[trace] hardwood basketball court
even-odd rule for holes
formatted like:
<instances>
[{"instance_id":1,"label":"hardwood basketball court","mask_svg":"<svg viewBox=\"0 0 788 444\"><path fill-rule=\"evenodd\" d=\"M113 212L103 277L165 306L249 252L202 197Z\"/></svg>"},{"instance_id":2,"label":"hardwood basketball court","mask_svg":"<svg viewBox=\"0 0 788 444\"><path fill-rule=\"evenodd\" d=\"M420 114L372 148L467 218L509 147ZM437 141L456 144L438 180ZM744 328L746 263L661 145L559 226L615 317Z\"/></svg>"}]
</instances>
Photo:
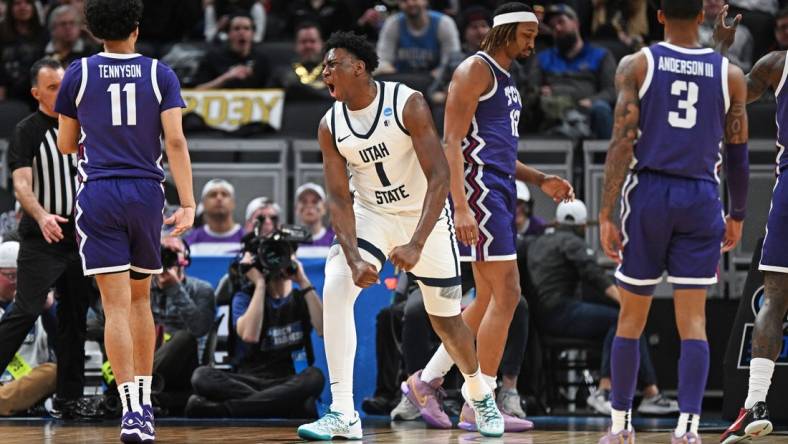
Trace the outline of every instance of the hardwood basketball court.
<instances>
[{"instance_id":1,"label":"hardwood basketball court","mask_svg":"<svg viewBox=\"0 0 788 444\"><path fill-rule=\"evenodd\" d=\"M503 438L484 438L477 434L455 429L450 431L426 429L422 422L411 422L387 424L384 420L374 419L365 422L363 441L373 443L472 443L476 442L526 444L596 444L606 424L605 418L565 417L534 417L534 421L541 430L522 433L505 434ZM304 442L297 437L295 430L299 422L283 421L195 420L168 419L158 422L156 443L297 443ZM0 420L0 444L56 443L61 444L118 442L118 427L116 422L78 423L47 420L20 420ZM642 422L638 424L638 430L649 430L638 433L636 443L669 443L668 430L674 419ZM721 422L704 423L702 438L706 444L717 443L723 426ZM773 444L788 444L788 435L784 430L755 443Z\"/></svg>"}]
</instances>

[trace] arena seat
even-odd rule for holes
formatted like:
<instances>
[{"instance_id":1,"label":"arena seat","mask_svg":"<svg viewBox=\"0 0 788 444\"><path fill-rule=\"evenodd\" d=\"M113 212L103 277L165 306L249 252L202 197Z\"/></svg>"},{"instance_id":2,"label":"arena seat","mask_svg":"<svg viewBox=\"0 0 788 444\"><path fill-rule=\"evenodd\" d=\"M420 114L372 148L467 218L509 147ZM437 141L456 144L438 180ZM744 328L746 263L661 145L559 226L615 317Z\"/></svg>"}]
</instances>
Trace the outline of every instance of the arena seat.
<instances>
[{"instance_id":1,"label":"arena seat","mask_svg":"<svg viewBox=\"0 0 788 444\"><path fill-rule=\"evenodd\" d=\"M319 124L323 116L330 107L333 102L327 100L297 101L285 100L282 121L282 126L279 133L280 136L299 138L311 138L316 139Z\"/></svg>"}]
</instances>

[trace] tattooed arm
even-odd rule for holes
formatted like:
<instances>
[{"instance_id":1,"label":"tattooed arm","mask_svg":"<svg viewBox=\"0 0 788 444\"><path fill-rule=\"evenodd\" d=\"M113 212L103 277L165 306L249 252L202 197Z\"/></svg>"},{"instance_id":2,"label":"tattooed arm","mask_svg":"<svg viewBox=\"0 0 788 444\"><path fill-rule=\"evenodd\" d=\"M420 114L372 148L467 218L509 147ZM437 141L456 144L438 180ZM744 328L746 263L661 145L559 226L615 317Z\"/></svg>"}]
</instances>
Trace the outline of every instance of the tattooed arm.
<instances>
[{"instance_id":1,"label":"tattooed arm","mask_svg":"<svg viewBox=\"0 0 788 444\"><path fill-rule=\"evenodd\" d=\"M723 252L731 251L741 238L744 218L746 213L746 208L749 174L748 147L748 120L746 108L747 89L743 73L739 67L729 63L728 70L728 80L730 107L726 115L725 136L725 150L723 160L723 165L727 179L726 183L730 198L729 214L725 217L726 223L726 229L723 241Z\"/></svg>"},{"instance_id":2,"label":"tattooed arm","mask_svg":"<svg viewBox=\"0 0 788 444\"><path fill-rule=\"evenodd\" d=\"M747 104L759 99L767 89L772 88L775 92L781 80L785 63L786 51L774 51L767 54L758 60L746 77L747 85Z\"/></svg>"},{"instance_id":3,"label":"tattooed arm","mask_svg":"<svg viewBox=\"0 0 788 444\"><path fill-rule=\"evenodd\" d=\"M616 262L620 262L621 237L619 228L612 222L611 217L615 204L621 191L622 185L631 165L634 153L634 144L637 138L639 126L639 89L645 77L647 66L647 62L644 54L640 52L623 58L617 70L615 80L617 95L617 100L614 113L614 122L613 133L606 159L602 204L599 216L601 241L605 254Z\"/></svg>"}]
</instances>

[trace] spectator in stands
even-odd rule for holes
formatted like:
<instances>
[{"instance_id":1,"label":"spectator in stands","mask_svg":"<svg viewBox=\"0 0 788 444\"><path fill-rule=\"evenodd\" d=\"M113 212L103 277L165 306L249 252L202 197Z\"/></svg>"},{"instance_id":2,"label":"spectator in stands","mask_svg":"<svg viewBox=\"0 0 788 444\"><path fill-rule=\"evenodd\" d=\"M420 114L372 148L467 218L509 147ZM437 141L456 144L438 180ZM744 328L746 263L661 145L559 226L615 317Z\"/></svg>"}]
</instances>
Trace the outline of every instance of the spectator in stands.
<instances>
[{"instance_id":1,"label":"spectator in stands","mask_svg":"<svg viewBox=\"0 0 788 444\"><path fill-rule=\"evenodd\" d=\"M332 228L324 226L324 219L326 215L325 200L325 193L322 187L318 184L309 182L302 185L297 189L295 197L296 205L295 212L298 223L308 228L312 235L312 242L310 243L301 245L298 250L298 257L326 257L329 249L333 242L335 234Z\"/></svg>"},{"instance_id":2,"label":"spectator in stands","mask_svg":"<svg viewBox=\"0 0 788 444\"><path fill-rule=\"evenodd\" d=\"M734 17L738 14L742 14L742 24L751 30L764 30L773 29L775 22L775 16L779 9L781 4L779 0L729 0L729 17ZM767 32L756 32L753 35L754 44L753 53L753 59L756 60L766 53L769 47L771 47L773 42L771 33Z\"/></svg>"},{"instance_id":3,"label":"spectator in stands","mask_svg":"<svg viewBox=\"0 0 788 444\"><path fill-rule=\"evenodd\" d=\"M460 50L459 34L454 22L449 16L428 9L428 0L399 0L400 13L391 16L385 21L377 43L377 51L381 63L376 73L382 74L398 72L403 73L430 73L436 77L438 73L438 67L448 62L451 54Z\"/></svg>"},{"instance_id":4,"label":"spectator in stands","mask_svg":"<svg viewBox=\"0 0 788 444\"><path fill-rule=\"evenodd\" d=\"M323 41L319 27L313 22L303 22L296 27L295 38L295 52L298 58L293 63L281 66L273 71L271 86L286 89L286 96L288 100L301 99L322 99L329 100L330 96L322 78L322 71Z\"/></svg>"},{"instance_id":5,"label":"spectator in stands","mask_svg":"<svg viewBox=\"0 0 788 444\"><path fill-rule=\"evenodd\" d=\"M233 213L235 206L235 191L233 185L222 179L212 179L205 184L201 194L202 216L205 223L198 228L194 229L183 238L190 247L192 255L215 255L234 254L239 251L241 242L244 232L241 226L233 220Z\"/></svg>"},{"instance_id":6,"label":"spectator in stands","mask_svg":"<svg viewBox=\"0 0 788 444\"><path fill-rule=\"evenodd\" d=\"M573 116L571 111L578 111L590 121L590 134L581 126L573 126L577 134L561 129L562 134L577 137L594 137L606 140L611 135L613 119L612 106L615 96L614 80L616 63L612 55L605 49L584 42L581 36L577 15L573 9L564 4L550 6L545 15L545 19L554 32L554 47L540 52L532 65L528 80L536 84L541 90L541 107L547 119L546 127L570 124L579 116Z\"/></svg>"},{"instance_id":7,"label":"spectator in stands","mask_svg":"<svg viewBox=\"0 0 788 444\"><path fill-rule=\"evenodd\" d=\"M258 220L262 222L260 229L259 235L266 235L272 232L279 226L281 211L281 207L270 199L266 197L257 197L248 203L245 212L245 221L244 230L247 234L253 231Z\"/></svg>"},{"instance_id":8,"label":"spectator in stands","mask_svg":"<svg viewBox=\"0 0 788 444\"><path fill-rule=\"evenodd\" d=\"M636 50L643 44L644 37L649 34L647 0L598 0L593 2L594 8L591 25L592 36L596 39L605 39L613 50L615 55L623 55ZM620 45L610 44L611 40L620 42Z\"/></svg>"},{"instance_id":9,"label":"spectator in stands","mask_svg":"<svg viewBox=\"0 0 788 444\"><path fill-rule=\"evenodd\" d=\"M83 26L82 15L72 5L63 5L54 9L49 18L49 28L51 39L45 49L45 54L50 57L61 62L65 68L74 60L93 54L97 48L89 41L81 37L81 31Z\"/></svg>"},{"instance_id":10,"label":"spectator in stands","mask_svg":"<svg viewBox=\"0 0 788 444\"><path fill-rule=\"evenodd\" d=\"M463 40L460 51L451 53L448 60L440 67L438 75L428 90L428 96L433 104L439 105L445 103L449 83L454 72L458 65L468 57L479 51L482 40L491 29L492 17L488 9L478 6L472 6L463 11L460 27L460 34ZM510 71L514 72L518 69L513 66Z\"/></svg>"},{"instance_id":11,"label":"spectator in stands","mask_svg":"<svg viewBox=\"0 0 788 444\"><path fill-rule=\"evenodd\" d=\"M533 214L534 201L526 184L521 181L516 181L517 210L515 216L515 221L518 234L524 236L540 235L544 233L547 224L542 218Z\"/></svg>"},{"instance_id":12,"label":"spectator in stands","mask_svg":"<svg viewBox=\"0 0 788 444\"><path fill-rule=\"evenodd\" d=\"M363 0L295 0L290 2L288 6L290 22L290 29L298 29L299 25L304 22L309 22L316 23L327 36L336 31L347 31L356 29L357 26L356 19L369 1Z\"/></svg>"},{"instance_id":13,"label":"spectator in stands","mask_svg":"<svg viewBox=\"0 0 788 444\"><path fill-rule=\"evenodd\" d=\"M754 41L750 30L745 26L741 24L736 29L734 42L726 54L730 61L740 67L744 72L748 72L752 66ZM713 36L714 25L718 16L726 2L725 0L704 0L703 4L705 19L699 30L700 41L703 46L711 48L715 47Z\"/></svg>"},{"instance_id":14,"label":"spectator in stands","mask_svg":"<svg viewBox=\"0 0 788 444\"><path fill-rule=\"evenodd\" d=\"M200 39L202 32L202 21L203 15L202 0L170 0L166 1L156 0L143 0L143 13L140 23L140 40L137 45L150 50L157 55L164 45L181 41L189 38ZM148 49L148 45L154 45Z\"/></svg>"},{"instance_id":15,"label":"spectator in stands","mask_svg":"<svg viewBox=\"0 0 788 444\"><path fill-rule=\"evenodd\" d=\"M198 341L209 333L213 326L215 314L214 290L208 282L186 275L186 268L190 263L190 256L182 240L176 237L166 237L161 240L163 272L153 278L151 286L151 306L157 331L161 332L161 344L154 354L153 376L155 380L154 387L159 388L160 393L155 393L154 402L157 406L167 409L170 414L181 414L188 398L192 391L190 381L193 371L199 366Z\"/></svg>"},{"instance_id":16,"label":"spectator in stands","mask_svg":"<svg viewBox=\"0 0 788 444\"><path fill-rule=\"evenodd\" d=\"M775 35L776 45L775 49L780 50L784 50L788 49L788 7L785 7L778 12L776 16Z\"/></svg>"},{"instance_id":17,"label":"spectator in stands","mask_svg":"<svg viewBox=\"0 0 788 444\"><path fill-rule=\"evenodd\" d=\"M292 275L287 269L269 270L264 274L249 253L245 253L241 262L246 281L232 299L231 324L241 341L233 352L236 373L229 373L207 366L198 368L191 377L195 394L188 401L185 415L193 417L317 417L314 402L323 389L325 380L321 371L314 367L309 367L297 374L292 353L305 348L309 364L313 359L310 334L312 329L322 336L323 321L321 301L299 262L293 259L296 270ZM293 283L298 285L299 289L293 289Z\"/></svg>"},{"instance_id":18,"label":"spectator in stands","mask_svg":"<svg viewBox=\"0 0 788 444\"><path fill-rule=\"evenodd\" d=\"M41 23L36 6L33 0L5 0L7 11L5 19L0 25L0 61L0 100L10 98L25 101L31 105L35 104L30 95L30 81L29 70L33 63L41 57L46 43L46 32Z\"/></svg>"},{"instance_id":19,"label":"spectator in stands","mask_svg":"<svg viewBox=\"0 0 788 444\"><path fill-rule=\"evenodd\" d=\"M265 36L267 20L267 14L264 4L265 2L261 0L202 0L204 11L204 21L205 23L204 34L206 42L223 41L227 40L229 34L227 29L230 24L234 14L239 13L248 14L254 24L254 33L252 39L254 43L258 43L262 42Z\"/></svg>"},{"instance_id":20,"label":"spectator in stands","mask_svg":"<svg viewBox=\"0 0 788 444\"><path fill-rule=\"evenodd\" d=\"M576 295L582 281L617 303L621 300L617 288L597 264L595 255L584 240L587 218L587 209L581 200L559 204L556 211L557 228L547 230L545 234L533 240L528 247L527 264L536 293L537 328L540 333L552 336L597 340L603 343L599 388L588 397L588 405L601 414L610 414L609 394L611 389L610 372L610 351L615 333L618 317L618 309L602 303L586 302ZM639 413L654 414L665 414L678 412L677 401L662 396L657 386L656 375L645 340L641 336L640 347L641 362L639 375L644 398L638 409Z\"/></svg>"},{"instance_id":21,"label":"spectator in stands","mask_svg":"<svg viewBox=\"0 0 788 444\"><path fill-rule=\"evenodd\" d=\"M53 307L54 301L53 293L49 292L42 315L37 320L16 353L15 358L4 372L0 374L0 416L7 416L26 411L53 393L56 387L56 365L52 362L53 352L48 346L48 332L54 337L55 331L46 329L56 323ZM17 260L20 243L13 241L0 243L0 317L13 304L16 292ZM47 318L49 322L43 323L41 318Z\"/></svg>"},{"instance_id":22,"label":"spectator in stands","mask_svg":"<svg viewBox=\"0 0 788 444\"><path fill-rule=\"evenodd\" d=\"M230 19L227 43L207 53L200 65L197 76L198 89L235 88L262 88L266 86L269 80L269 63L265 55L255 49L253 45L253 38L255 27L252 17L246 15L237 15Z\"/></svg>"}]
</instances>

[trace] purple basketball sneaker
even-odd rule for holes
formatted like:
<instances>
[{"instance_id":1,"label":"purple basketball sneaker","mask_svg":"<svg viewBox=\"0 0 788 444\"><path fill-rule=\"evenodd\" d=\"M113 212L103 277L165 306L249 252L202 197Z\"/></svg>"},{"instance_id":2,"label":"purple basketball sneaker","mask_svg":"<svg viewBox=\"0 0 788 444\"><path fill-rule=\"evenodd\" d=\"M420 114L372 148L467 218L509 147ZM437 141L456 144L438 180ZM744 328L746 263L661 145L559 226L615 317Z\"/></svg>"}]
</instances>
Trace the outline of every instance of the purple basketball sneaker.
<instances>
[{"instance_id":1,"label":"purple basketball sneaker","mask_svg":"<svg viewBox=\"0 0 788 444\"><path fill-rule=\"evenodd\" d=\"M126 443L153 443L154 437L152 430L147 425L141 413L133 411L129 411L123 415L121 426L120 437L121 442Z\"/></svg>"},{"instance_id":2,"label":"purple basketball sneaker","mask_svg":"<svg viewBox=\"0 0 788 444\"><path fill-rule=\"evenodd\" d=\"M427 424L433 427L443 429L452 429L452 423L448 416L443 410L439 397L442 382L442 378L435 379L428 384L420 380L421 369L408 378L401 386L402 392L415 407L419 409L422 417Z\"/></svg>"}]
</instances>

